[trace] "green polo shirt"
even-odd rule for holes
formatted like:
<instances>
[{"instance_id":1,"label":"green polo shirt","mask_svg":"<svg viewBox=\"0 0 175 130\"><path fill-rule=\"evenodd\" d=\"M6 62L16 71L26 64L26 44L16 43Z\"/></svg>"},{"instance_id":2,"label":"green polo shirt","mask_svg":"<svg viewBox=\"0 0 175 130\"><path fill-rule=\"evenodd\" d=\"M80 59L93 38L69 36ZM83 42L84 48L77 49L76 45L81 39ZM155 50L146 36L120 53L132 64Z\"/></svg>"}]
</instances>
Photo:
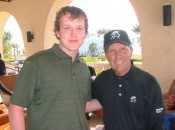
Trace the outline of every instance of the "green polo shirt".
<instances>
[{"instance_id":1,"label":"green polo shirt","mask_svg":"<svg viewBox=\"0 0 175 130\"><path fill-rule=\"evenodd\" d=\"M51 49L45 50L35 54L27 59L24 64L23 68L21 70L16 83L13 94L11 98L11 103L22 107L27 108L27 124L28 130L88 130L87 123L85 116L85 111L86 101L90 100L91 96L91 82L90 73L86 64L77 57L73 64L71 57L64 53L58 46L58 44L54 44L54 45Z\"/></svg>"}]
</instances>

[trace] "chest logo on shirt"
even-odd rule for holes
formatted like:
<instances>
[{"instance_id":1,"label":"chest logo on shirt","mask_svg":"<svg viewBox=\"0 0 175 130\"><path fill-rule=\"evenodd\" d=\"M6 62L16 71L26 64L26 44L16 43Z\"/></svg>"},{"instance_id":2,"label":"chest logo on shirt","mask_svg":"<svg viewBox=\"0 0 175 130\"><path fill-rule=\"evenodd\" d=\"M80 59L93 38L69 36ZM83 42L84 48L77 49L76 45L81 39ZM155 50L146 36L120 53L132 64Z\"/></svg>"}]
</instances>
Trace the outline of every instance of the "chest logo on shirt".
<instances>
[{"instance_id":1,"label":"chest logo on shirt","mask_svg":"<svg viewBox=\"0 0 175 130\"><path fill-rule=\"evenodd\" d=\"M158 108L157 110L156 108L156 113L161 113L163 110L163 108Z\"/></svg>"},{"instance_id":2,"label":"chest logo on shirt","mask_svg":"<svg viewBox=\"0 0 175 130\"><path fill-rule=\"evenodd\" d=\"M131 104L132 103L135 103L136 101L136 96L132 96L130 99Z\"/></svg>"}]
</instances>

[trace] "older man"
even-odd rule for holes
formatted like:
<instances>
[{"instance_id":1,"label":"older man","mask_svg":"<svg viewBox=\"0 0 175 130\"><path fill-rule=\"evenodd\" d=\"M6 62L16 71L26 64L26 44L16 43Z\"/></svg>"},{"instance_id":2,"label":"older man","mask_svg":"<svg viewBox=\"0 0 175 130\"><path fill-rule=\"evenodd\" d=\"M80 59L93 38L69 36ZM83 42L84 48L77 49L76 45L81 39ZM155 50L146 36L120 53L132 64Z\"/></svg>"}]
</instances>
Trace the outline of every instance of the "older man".
<instances>
[{"instance_id":1,"label":"older man","mask_svg":"<svg viewBox=\"0 0 175 130\"><path fill-rule=\"evenodd\" d=\"M126 32L122 30L114 30L107 33L104 37L104 50L108 61L111 67L112 68L102 72L95 80L93 87L93 95L97 100L91 100L94 101L87 104L87 110L91 110L103 107L104 114L105 130L164 130L163 124L164 116L164 107L163 103L161 90L159 85L156 79L150 74L138 68L132 64L131 59L133 50L128 36Z\"/></svg>"}]
</instances>

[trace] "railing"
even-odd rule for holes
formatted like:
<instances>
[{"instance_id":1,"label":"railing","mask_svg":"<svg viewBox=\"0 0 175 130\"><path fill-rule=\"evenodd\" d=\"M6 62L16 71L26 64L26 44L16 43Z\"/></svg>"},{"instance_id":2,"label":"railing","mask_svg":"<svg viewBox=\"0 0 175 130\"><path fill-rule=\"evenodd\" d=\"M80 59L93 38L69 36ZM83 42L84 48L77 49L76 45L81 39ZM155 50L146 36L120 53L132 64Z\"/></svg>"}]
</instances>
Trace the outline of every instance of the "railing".
<instances>
[{"instance_id":1,"label":"railing","mask_svg":"<svg viewBox=\"0 0 175 130\"><path fill-rule=\"evenodd\" d=\"M93 67L93 69L94 67L96 71L100 72L109 68L110 68L110 66L108 62L94 62L96 63L90 62L92 63L87 63L88 65ZM7 74L8 75L18 74L21 68L18 66L16 66L16 65L9 62L6 62L6 66ZM142 68L142 65L140 64L135 64L137 67Z\"/></svg>"},{"instance_id":2,"label":"railing","mask_svg":"<svg viewBox=\"0 0 175 130\"><path fill-rule=\"evenodd\" d=\"M18 74L21 68L17 66L16 65L9 62L5 62L6 66L6 75L11 75Z\"/></svg>"}]
</instances>

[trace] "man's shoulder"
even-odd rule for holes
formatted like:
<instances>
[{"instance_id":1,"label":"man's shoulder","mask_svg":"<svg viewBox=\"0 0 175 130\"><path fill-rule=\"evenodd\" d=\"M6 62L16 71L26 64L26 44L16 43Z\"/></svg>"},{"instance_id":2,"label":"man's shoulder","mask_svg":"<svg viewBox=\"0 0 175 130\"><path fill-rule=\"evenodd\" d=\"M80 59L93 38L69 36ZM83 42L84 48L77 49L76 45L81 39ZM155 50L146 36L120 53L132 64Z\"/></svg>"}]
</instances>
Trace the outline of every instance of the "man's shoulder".
<instances>
[{"instance_id":1,"label":"man's shoulder","mask_svg":"<svg viewBox=\"0 0 175 130\"><path fill-rule=\"evenodd\" d=\"M106 69L108 70L104 70L98 75L97 76L96 80L97 78L97 80L106 79L111 77L112 74L113 76L114 71L113 73L112 69Z\"/></svg>"},{"instance_id":2,"label":"man's shoulder","mask_svg":"<svg viewBox=\"0 0 175 130\"><path fill-rule=\"evenodd\" d=\"M34 60L48 57L52 54L51 51L51 49L45 49L47 50L43 50L36 53L27 58L27 60Z\"/></svg>"},{"instance_id":3,"label":"man's shoulder","mask_svg":"<svg viewBox=\"0 0 175 130\"><path fill-rule=\"evenodd\" d=\"M154 85L153 86L157 85L156 86L159 84L156 78L150 73L144 70L137 68L136 70L135 68L135 73L133 73L132 78L136 79L134 80L141 83L142 84L144 84L144 86L148 86L146 87ZM139 76L139 81L138 79Z\"/></svg>"},{"instance_id":4,"label":"man's shoulder","mask_svg":"<svg viewBox=\"0 0 175 130\"><path fill-rule=\"evenodd\" d=\"M147 71L144 70L137 67L134 67L134 72L136 72L132 74L135 74L137 76L141 78L141 77L151 79L155 79L155 78L152 74Z\"/></svg>"}]
</instances>

